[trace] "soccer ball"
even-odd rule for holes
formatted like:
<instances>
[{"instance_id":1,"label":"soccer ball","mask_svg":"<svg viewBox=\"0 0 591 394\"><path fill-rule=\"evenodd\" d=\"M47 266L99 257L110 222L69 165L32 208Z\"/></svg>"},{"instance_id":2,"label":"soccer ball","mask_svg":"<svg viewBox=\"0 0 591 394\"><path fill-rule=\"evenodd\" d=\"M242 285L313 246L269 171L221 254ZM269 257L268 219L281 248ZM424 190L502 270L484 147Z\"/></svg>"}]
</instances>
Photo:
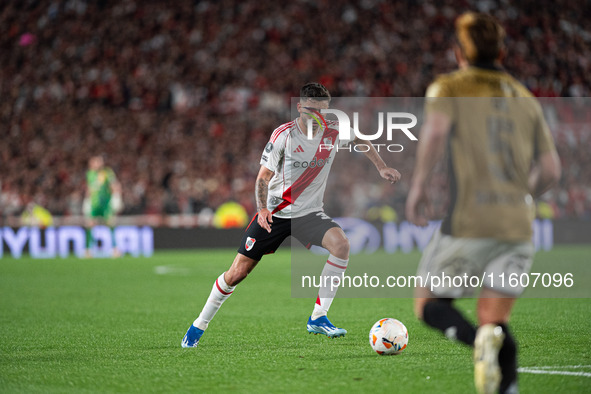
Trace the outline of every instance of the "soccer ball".
<instances>
[{"instance_id":1,"label":"soccer ball","mask_svg":"<svg viewBox=\"0 0 591 394\"><path fill-rule=\"evenodd\" d=\"M369 341L370 345L374 351L381 355L393 355L401 353L407 346L408 342L408 332L406 326L398 320L391 318L383 318L374 324L369 333Z\"/></svg>"}]
</instances>

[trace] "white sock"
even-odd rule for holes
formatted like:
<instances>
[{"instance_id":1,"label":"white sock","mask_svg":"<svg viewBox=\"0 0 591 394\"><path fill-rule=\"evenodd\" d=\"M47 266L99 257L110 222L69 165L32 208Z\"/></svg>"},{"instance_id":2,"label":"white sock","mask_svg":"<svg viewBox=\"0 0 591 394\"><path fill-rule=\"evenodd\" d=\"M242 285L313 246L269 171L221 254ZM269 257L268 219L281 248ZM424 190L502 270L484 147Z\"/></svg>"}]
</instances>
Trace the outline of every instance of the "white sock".
<instances>
[{"instance_id":1,"label":"white sock","mask_svg":"<svg viewBox=\"0 0 591 394\"><path fill-rule=\"evenodd\" d=\"M348 259L346 260L335 257L331 253L326 263L321 274L321 285L319 289L319 294L316 301L312 315L313 320L326 315L335 296L338 288L335 283L332 287L331 285L335 279L342 280L342 275L345 271L348 263Z\"/></svg>"},{"instance_id":2,"label":"white sock","mask_svg":"<svg viewBox=\"0 0 591 394\"><path fill-rule=\"evenodd\" d=\"M203 330L207 329L209 323L213 318L225 300L231 295L235 288L235 286L230 286L225 282L224 277L225 272L216 279L209 297L198 318L193 322L193 326Z\"/></svg>"}]
</instances>

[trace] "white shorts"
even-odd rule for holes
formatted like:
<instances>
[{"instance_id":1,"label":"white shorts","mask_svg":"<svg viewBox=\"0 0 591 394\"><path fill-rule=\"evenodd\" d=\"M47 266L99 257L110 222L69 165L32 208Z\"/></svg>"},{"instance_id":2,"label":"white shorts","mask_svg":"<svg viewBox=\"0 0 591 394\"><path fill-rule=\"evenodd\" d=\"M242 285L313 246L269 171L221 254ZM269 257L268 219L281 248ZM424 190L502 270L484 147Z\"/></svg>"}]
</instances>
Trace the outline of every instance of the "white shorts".
<instances>
[{"instance_id":1,"label":"white shorts","mask_svg":"<svg viewBox=\"0 0 591 394\"><path fill-rule=\"evenodd\" d=\"M421 259L418 270L418 274L422 279L423 285L431 291L436 297L445 298L457 298L471 296L477 290L483 287L489 288L509 297L518 297L525 289L519 285L521 281L510 281L509 278L529 273L533 262L534 248L532 242L510 242L487 238L458 238L443 234L437 229L425 250Z\"/></svg>"}]
</instances>

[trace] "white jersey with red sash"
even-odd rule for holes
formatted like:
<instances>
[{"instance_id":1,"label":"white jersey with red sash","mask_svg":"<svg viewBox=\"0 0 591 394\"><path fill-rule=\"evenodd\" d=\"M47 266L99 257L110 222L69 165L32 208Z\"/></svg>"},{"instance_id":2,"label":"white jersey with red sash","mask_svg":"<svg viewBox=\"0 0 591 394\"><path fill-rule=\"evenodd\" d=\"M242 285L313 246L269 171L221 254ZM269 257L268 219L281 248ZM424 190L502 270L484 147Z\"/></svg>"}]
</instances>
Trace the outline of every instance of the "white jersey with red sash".
<instances>
[{"instance_id":1,"label":"white jersey with red sash","mask_svg":"<svg viewBox=\"0 0 591 394\"><path fill-rule=\"evenodd\" d=\"M345 147L350 141L339 140L338 121L329 121L312 139L308 139L306 131L300 129L297 119L275 129L263 153L260 164L273 171L274 175L269 184L267 207L273 215L282 218L294 218L304 216L313 212L321 211L323 207L323 198L329 173L337 151L336 147Z\"/></svg>"}]
</instances>

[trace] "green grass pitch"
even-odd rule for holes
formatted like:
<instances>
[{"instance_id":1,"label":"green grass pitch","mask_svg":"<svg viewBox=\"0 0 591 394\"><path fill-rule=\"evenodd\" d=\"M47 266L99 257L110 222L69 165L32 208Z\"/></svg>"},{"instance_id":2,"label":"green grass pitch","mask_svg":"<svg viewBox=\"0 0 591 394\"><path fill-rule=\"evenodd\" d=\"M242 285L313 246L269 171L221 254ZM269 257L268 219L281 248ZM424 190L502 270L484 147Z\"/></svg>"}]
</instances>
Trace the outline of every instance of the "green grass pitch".
<instances>
[{"instance_id":1,"label":"green grass pitch","mask_svg":"<svg viewBox=\"0 0 591 394\"><path fill-rule=\"evenodd\" d=\"M315 300L291 297L290 251L285 249L272 256L266 257L224 305L210 326L197 349L180 349L181 338L202 307L217 276L229 266L235 254L232 250L160 252L151 258L33 260L4 258L0 263L0 392L74 392L185 392L198 393L231 392L374 392L381 390L411 393L473 393L471 351L466 347L452 343L419 322L413 316L411 299L337 298L331 307L330 320L350 332L345 338L331 339L307 334L305 325ZM571 374L520 373L521 393L591 392L591 303L589 299L523 299L516 303L511 324L520 344L520 366L545 371L567 372ZM368 332L373 323L382 317L394 317L405 323L409 330L409 346L401 355L384 357L373 353L368 343ZM556 247L553 251L539 253L537 259L558 262L573 257L588 261L591 247ZM399 254L386 257L417 264L419 253ZM458 304L474 320L474 300L462 300ZM311 255L321 271L323 257ZM351 265L362 260L364 256L352 256Z\"/></svg>"}]
</instances>

